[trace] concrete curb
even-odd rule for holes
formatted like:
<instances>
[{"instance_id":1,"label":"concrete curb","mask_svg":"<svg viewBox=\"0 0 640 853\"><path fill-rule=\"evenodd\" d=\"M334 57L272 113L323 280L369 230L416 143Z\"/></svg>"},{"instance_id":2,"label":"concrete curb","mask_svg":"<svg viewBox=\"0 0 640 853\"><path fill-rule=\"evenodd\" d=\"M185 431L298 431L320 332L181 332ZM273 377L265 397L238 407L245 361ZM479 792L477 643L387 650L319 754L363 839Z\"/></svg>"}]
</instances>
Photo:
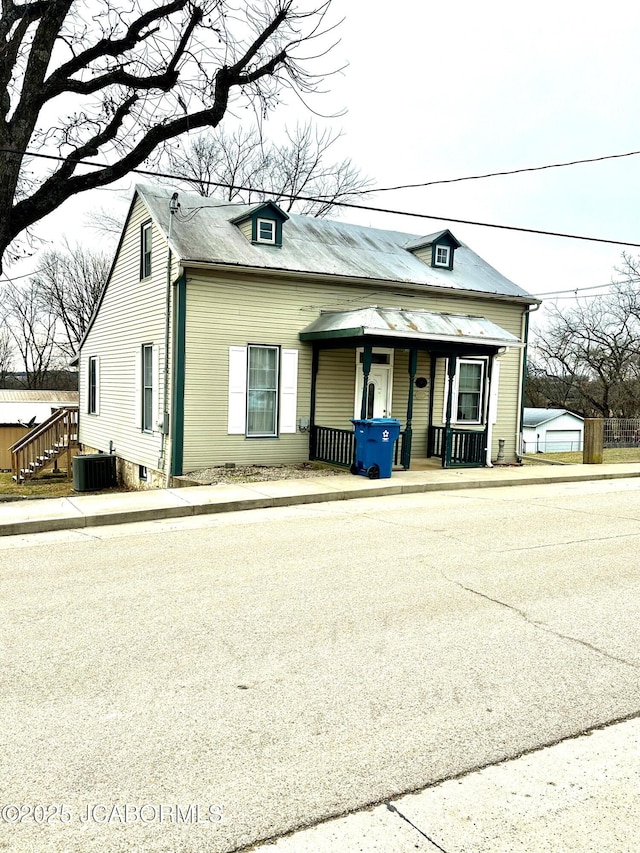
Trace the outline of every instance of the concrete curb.
<instances>
[{"instance_id":1,"label":"concrete curb","mask_svg":"<svg viewBox=\"0 0 640 853\"><path fill-rule=\"evenodd\" d=\"M350 481L314 479L283 481L268 481L227 488L216 486L73 497L69 498L21 501L7 505L0 519L0 536L23 535L42 532L80 529L106 525L143 522L229 512L374 497L481 488L494 488L524 485L563 483L634 478L640 477L640 464L622 467L609 466L607 471L583 471L569 472L566 468L547 473L519 470L478 469L454 472L461 478L443 480L437 472L407 472L407 476L423 476L419 481L397 482L402 475L394 475L395 482L369 481L359 478ZM279 490L283 494L268 494Z\"/></svg>"}]
</instances>

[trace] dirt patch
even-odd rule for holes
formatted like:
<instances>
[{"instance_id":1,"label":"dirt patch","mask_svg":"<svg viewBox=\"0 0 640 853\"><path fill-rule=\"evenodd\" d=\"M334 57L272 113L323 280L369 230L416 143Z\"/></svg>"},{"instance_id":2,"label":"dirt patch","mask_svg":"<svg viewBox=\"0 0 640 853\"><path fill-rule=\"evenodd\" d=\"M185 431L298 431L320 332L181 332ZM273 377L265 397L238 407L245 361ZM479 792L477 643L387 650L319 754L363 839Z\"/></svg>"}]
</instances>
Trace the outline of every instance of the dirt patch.
<instances>
[{"instance_id":1,"label":"dirt patch","mask_svg":"<svg viewBox=\"0 0 640 853\"><path fill-rule=\"evenodd\" d=\"M344 474L344 470L308 463L302 463L295 465L271 465L267 466L241 465L231 468L220 466L201 469L184 475L179 479L203 485L221 484L280 480L323 477Z\"/></svg>"}]
</instances>

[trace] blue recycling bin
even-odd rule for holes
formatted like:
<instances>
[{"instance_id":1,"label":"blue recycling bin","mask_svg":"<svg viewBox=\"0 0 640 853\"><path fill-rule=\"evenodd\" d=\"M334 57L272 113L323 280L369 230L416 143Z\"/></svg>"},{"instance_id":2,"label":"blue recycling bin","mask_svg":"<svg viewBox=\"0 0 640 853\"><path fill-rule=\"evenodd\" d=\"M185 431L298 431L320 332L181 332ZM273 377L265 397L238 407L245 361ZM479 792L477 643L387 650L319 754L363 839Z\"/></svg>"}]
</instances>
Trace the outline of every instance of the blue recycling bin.
<instances>
[{"instance_id":1,"label":"blue recycling bin","mask_svg":"<svg viewBox=\"0 0 640 853\"><path fill-rule=\"evenodd\" d=\"M371 419L353 419L355 438L355 461L351 468L351 474L361 474L372 479L391 478L395 443L399 437L401 424L397 418L373 418Z\"/></svg>"}]
</instances>

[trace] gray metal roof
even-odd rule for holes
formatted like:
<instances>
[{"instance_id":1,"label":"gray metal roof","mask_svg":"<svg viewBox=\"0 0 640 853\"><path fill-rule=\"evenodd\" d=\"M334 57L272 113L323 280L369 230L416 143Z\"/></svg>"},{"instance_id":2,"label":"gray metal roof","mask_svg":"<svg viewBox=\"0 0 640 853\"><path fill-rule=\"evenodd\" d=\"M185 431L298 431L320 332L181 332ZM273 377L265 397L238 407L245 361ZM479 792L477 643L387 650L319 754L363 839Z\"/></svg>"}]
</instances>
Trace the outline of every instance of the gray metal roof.
<instances>
[{"instance_id":1,"label":"gray metal roof","mask_svg":"<svg viewBox=\"0 0 640 853\"><path fill-rule=\"evenodd\" d=\"M283 243L281 247L252 244L232 221L260 206L230 203L202 197L194 193L179 193L180 209L171 222L171 247L184 265L191 263L244 267L405 283L518 298L531 303L538 301L501 274L463 243L456 251L454 269L432 268L409 251L408 247L423 244L427 237L293 214L283 226ZM138 186L137 191L146 204L154 221L168 236L169 222L169 201L174 189L154 186Z\"/></svg>"},{"instance_id":2,"label":"gray metal roof","mask_svg":"<svg viewBox=\"0 0 640 853\"><path fill-rule=\"evenodd\" d=\"M567 414L580 420L584 420L581 416L562 408L547 408L525 407L523 414L523 426L528 427L534 427L555 419L560 416Z\"/></svg>"},{"instance_id":3,"label":"gray metal roof","mask_svg":"<svg viewBox=\"0 0 640 853\"><path fill-rule=\"evenodd\" d=\"M449 314L425 311L381 308L371 306L366 308L347 311L324 312L300 333L301 340L319 340L337 337L394 337L412 340L454 342L499 347L506 346L523 347L518 338L485 317Z\"/></svg>"},{"instance_id":4,"label":"gray metal roof","mask_svg":"<svg viewBox=\"0 0 640 853\"><path fill-rule=\"evenodd\" d=\"M41 390L21 389L0 389L0 402L43 402L55 405L74 404L78 403L79 395L78 391Z\"/></svg>"}]
</instances>

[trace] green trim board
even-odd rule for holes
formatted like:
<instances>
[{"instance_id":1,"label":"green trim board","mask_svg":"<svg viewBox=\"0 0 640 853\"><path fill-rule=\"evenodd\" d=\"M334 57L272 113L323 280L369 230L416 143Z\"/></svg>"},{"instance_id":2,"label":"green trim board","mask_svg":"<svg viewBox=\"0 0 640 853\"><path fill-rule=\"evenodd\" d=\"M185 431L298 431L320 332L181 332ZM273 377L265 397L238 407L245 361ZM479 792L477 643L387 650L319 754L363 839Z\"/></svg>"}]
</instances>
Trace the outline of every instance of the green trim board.
<instances>
[{"instance_id":1,"label":"green trim board","mask_svg":"<svg viewBox=\"0 0 640 853\"><path fill-rule=\"evenodd\" d=\"M184 271L174 284L174 320L175 326L173 350L174 359L173 368L173 391L171 427L171 463L170 470L171 476L177 476L183 473L184 443L184 412L185 366L186 322L186 274Z\"/></svg>"}]
</instances>

